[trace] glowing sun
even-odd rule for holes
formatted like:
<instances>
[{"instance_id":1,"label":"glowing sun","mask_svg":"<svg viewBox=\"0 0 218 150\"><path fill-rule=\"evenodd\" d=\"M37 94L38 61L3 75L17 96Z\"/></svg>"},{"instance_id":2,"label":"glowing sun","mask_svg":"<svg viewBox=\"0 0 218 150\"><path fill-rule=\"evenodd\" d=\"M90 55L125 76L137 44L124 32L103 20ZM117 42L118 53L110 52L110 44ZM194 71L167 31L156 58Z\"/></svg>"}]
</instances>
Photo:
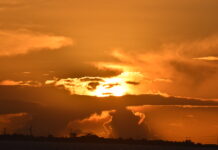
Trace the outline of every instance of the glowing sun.
<instances>
[{"instance_id":1,"label":"glowing sun","mask_svg":"<svg viewBox=\"0 0 218 150\"><path fill-rule=\"evenodd\" d=\"M127 88L123 83L124 81L122 79L118 78L108 78L97 87L93 94L98 97L115 96L122 96L126 94Z\"/></svg>"}]
</instances>

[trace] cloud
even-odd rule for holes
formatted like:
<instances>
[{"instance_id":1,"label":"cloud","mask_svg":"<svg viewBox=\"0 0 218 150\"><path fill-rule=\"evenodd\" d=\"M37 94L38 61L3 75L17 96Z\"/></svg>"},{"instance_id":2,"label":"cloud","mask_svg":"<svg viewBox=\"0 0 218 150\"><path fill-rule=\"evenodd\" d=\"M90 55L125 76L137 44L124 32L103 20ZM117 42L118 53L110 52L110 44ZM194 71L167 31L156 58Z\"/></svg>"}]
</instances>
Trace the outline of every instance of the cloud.
<instances>
[{"instance_id":1,"label":"cloud","mask_svg":"<svg viewBox=\"0 0 218 150\"><path fill-rule=\"evenodd\" d=\"M113 118L110 124L112 129L112 133L113 137L118 138L123 138L127 139L128 138L141 139L146 138L150 138L150 133L145 123L144 117L142 113L134 113L130 111L125 108L118 108L114 114L113 112L112 118Z\"/></svg>"},{"instance_id":2,"label":"cloud","mask_svg":"<svg viewBox=\"0 0 218 150\"><path fill-rule=\"evenodd\" d=\"M218 36L216 35L213 35L199 39L194 40L186 42L183 42L178 44L174 43L169 44L169 43L163 45L163 49L165 50L174 51L179 55L181 56L194 57L200 57L211 56L215 56L218 54L217 50L218 46Z\"/></svg>"},{"instance_id":3,"label":"cloud","mask_svg":"<svg viewBox=\"0 0 218 150\"><path fill-rule=\"evenodd\" d=\"M188 97L199 98L206 98L217 99L218 96L214 90L218 88L218 64L216 63L218 52L217 53L218 45L218 36L215 35L200 39L189 41L184 41L180 43L164 43L160 48L156 49L147 50L141 51L133 51L115 50L111 52L111 56L115 59L112 61L92 62L96 67L103 70L119 70L123 72L137 72L141 73L144 77L143 79L137 87L137 91L133 93L142 94L149 93L153 94L158 93L162 93L168 95Z\"/></svg>"},{"instance_id":4,"label":"cloud","mask_svg":"<svg viewBox=\"0 0 218 150\"><path fill-rule=\"evenodd\" d=\"M126 82L128 84L137 85L141 84L139 82L127 81Z\"/></svg>"},{"instance_id":5,"label":"cloud","mask_svg":"<svg viewBox=\"0 0 218 150\"><path fill-rule=\"evenodd\" d=\"M79 120L70 121L67 126L67 130L72 132L77 133L77 136L82 136L88 134L88 133L97 135L98 136L108 138L137 138L135 139L148 138L150 135L149 131L146 127L145 119L145 115L142 113L138 112L134 112L130 110L123 108L117 108L116 110L112 110L108 111L104 110L99 114L95 113L90 115L89 117Z\"/></svg>"},{"instance_id":6,"label":"cloud","mask_svg":"<svg viewBox=\"0 0 218 150\"><path fill-rule=\"evenodd\" d=\"M17 4L25 2L27 0L12 0L8 1L0 0L0 4Z\"/></svg>"},{"instance_id":7,"label":"cloud","mask_svg":"<svg viewBox=\"0 0 218 150\"><path fill-rule=\"evenodd\" d=\"M4 127L6 131L4 132L11 133L9 134L15 133L26 130L27 133L28 131L28 126L27 128L28 123L30 126L30 122L32 119L31 115L30 115L27 113L14 113L12 114L4 114L0 115L0 129L4 129Z\"/></svg>"},{"instance_id":8,"label":"cloud","mask_svg":"<svg viewBox=\"0 0 218 150\"><path fill-rule=\"evenodd\" d=\"M99 114L95 113L91 115L87 118L79 120L74 120L69 122L67 126L67 129L73 132L77 133L78 136L82 136L88 134L94 134L100 137L103 137L107 138L111 136L112 129L110 125L109 124L112 120L111 112L112 113L116 112L114 111L116 110L112 110L108 111L103 111Z\"/></svg>"},{"instance_id":9,"label":"cloud","mask_svg":"<svg viewBox=\"0 0 218 150\"><path fill-rule=\"evenodd\" d=\"M21 81L7 80L2 80L4 81L0 81L0 85L3 86L25 86L40 87L42 84L40 82L34 81Z\"/></svg>"},{"instance_id":10,"label":"cloud","mask_svg":"<svg viewBox=\"0 0 218 150\"><path fill-rule=\"evenodd\" d=\"M86 95L93 96L121 96L125 94L138 94L134 92L134 87L138 86L143 79L143 75L138 72L124 72L119 75L110 77L90 77L74 78L58 79L48 80L44 83L47 85L52 85L56 87L64 87L64 89L68 90L72 94Z\"/></svg>"},{"instance_id":11,"label":"cloud","mask_svg":"<svg viewBox=\"0 0 218 150\"><path fill-rule=\"evenodd\" d=\"M212 61L218 61L218 57L212 56L206 56L208 57L204 57L192 58L198 60Z\"/></svg>"},{"instance_id":12,"label":"cloud","mask_svg":"<svg viewBox=\"0 0 218 150\"><path fill-rule=\"evenodd\" d=\"M149 128L152 132L154 137L152 138L157 139L171 140L184 141L188 135L191 140L196 142L211 143L215 143L216 139L216 135L214 133L217 129L217 123L218 119L217 119L216 115L218 111L218 106L181 106L171 105L167 106L161 105L146 105L142 106L137 106L127 107L134 112L138 112L146 115L149 121L148 124Z\"/></svg>"},{"instance_id":13,"label":"cloud","mask_svg":"<svg viewBox=\"0 0 218 150\"><path fill-rule=\"evenodd\" d=\"M30 0L32 1L24 0L9 0L11 1L0 0L0 10L7 10L12 8L14 9L21 8L25 8L27 6L35 5L39 3L41 3L44 1L42 0Z\"/></svg>"},{"instance_id":14,"label":"cloud","mask_svg":"<svg viewBox=\"0 0 218 150\"><path fill-rule=\"evenodd\" d=\"M22 122L26 124L19 131L19 133L26 133L31 124L33 125L33 135L42 135L46 136L49 134L57 135L58 136L69 135L71 129L79 134L84 134L89 132L106 137L122 137L127 138L131 136L138 138L152 138L153 136L160 128L153 128L150 130L153 125L158 124L158 120L154 118L155 124L152 123L153 115L149 112L154 108L158 109L161 104L160 110L156 117L160 114L165 116L163 121L167 121L167 115L170 114L178 117L179 113L171 113L176 111L172 110L165 115L164 110L166 108L176 107L179 110L187 110L191 109L208 110L212 113L217 109L218 103L214 101L210 101L195 99L169 97L165 97L158 95L128 95L120 97L98 97L79 95L70 95L64 90L51 87L9 86L0 86L0 114L3 115L20 113L24 112L31 116L31 122ZM191 115L196 116L195 114L186 111L183 116ZM16 122L12 122L10 126L12 127L16 127ZM210 112L206 117L210 118ZM214 124L212 119L208 121ZM124 131L128 126L129 130ZM201 111L202 115L206 111ZM178 123L175 120L174 123ZM8 133L10 130L8 127ZM166 126L162 129L164 130ZM169 123L173 123L173 121Z\"/></svg>"},{"instance_id":15,"label":"cloud","mask_svg":"<svg viewBox=\"0 0 218 150\"><path fill-rule=\"evenodd\" d=\"M4 85L8 86L9 84L9 86L12 85L12 86L17 85L22 85L24 83L21 81L17 81L7 80L3 80L5 81L1 81L0 84L0 85Z\"/></svg>"},{"instance_id":16,"label":"cloud","mask_svg":"<svg viewBox=\"0 0 218 150\"><path fill-rule=\"evenodd\" d=\"M20 6L20 4L25 4L23 3L27 0L14 0L8 1L0 0L0 8L2 9L9 8L13 7Z\"/></svg>"},{"instance_id":17,"label":"cloud","mask_svg":"<svg viewBox=\"0 0 218 150\"><path fill-rule=\"evenodd\" d=\"M0 30L0 46L1 44L0 52L0 56L7 56L21 54L25 54L32 51L38 51L44 49L54 50L60 48L64 46L68 46L73 44L73 43L72 39L62 36L51 35L42 33L32 32L34 31L20 30L13 31L11 30Z\"/></svg>"}]
</instances>

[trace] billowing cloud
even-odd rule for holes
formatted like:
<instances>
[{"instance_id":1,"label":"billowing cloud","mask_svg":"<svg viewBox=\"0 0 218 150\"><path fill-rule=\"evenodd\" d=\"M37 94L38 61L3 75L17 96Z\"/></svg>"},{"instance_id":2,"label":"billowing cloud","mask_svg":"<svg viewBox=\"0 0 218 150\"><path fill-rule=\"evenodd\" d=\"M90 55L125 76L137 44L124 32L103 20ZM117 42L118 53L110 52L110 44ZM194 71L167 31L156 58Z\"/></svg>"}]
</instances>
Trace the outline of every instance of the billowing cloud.
<instances>
[{"instance_id":1,"label":"billowing cloud","mask_svg":"<svg viewBox=\"0 0 218 150\"><path fill-rule=\"evenodd\" d=\"M0 56L7 56L21 54L25 54L31 51L35 51L39 50L46 49L52 50L60 48L64 46L67 46L72 45L73 42L72 39L62 36L51 35L42 33L34 32L26 30L0 30L0 46L1 44L0 52Z\"/></svg>"},{"instance_id":2,"label":"billowing cloud","mask_svg":"<svg viewBox=\"0 0 218 150\"><path fill-rule=\"evenodd\" d=\"M113 137L118 138L127 138L142 139L146 139L150 138L151 134L149 130L146 125L144 115L141 113L134 113L130 111L125 108L120 108L116 110L116 111L113 115L112 114L113 118L110 124L111 124L112 132Z\"/></svg>"},{"instance_id":3,"label":"billowing cloud","mask_svg":"<svg viewBox=\"0 0 218 150\"><path fill-rule=\"evenodd\" d=\"M150 138L151 135L150 135L149 131L145 122L145 115L142 113L138 112L134 112L125 108L117 108L116 110L104 111L103 111L99 114L95 113L88 117L84 119L78 120L70 121L67 126L68 131L74 132L78 135L76 136L80 136L88 134L93 134L101 137L110 138L134 138L139 139L146 138Z\"/></svg>"},{"instance_id":4,"label":"billowing cloud","mask_svg":"<svg viewBox=\"0 0 218 150\"><path fill-rule=\"evenodd\" d=\"M115 110L112 110L108 111L103 111L99 114L95 113L93 114L89 117L84 119L78 120L74 120L69 122L67 126L67 129L77 134L77 136L80 136L88 134L92 134L96 135L100 137L105 137L107 138L111 136L112 130L111 126L108 124L112 121L112 117L111 113L115 112Z\"/></svg>"}]
</instances>

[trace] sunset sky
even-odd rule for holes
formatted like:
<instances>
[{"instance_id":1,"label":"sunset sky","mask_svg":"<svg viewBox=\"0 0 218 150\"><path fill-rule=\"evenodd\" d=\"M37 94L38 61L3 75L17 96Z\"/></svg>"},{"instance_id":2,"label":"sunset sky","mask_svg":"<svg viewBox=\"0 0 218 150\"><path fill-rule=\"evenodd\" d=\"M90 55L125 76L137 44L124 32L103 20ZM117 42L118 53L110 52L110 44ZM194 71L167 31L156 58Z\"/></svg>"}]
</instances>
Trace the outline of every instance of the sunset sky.
<instances>
[{"instance_id":1,"label":"sunset sky","mask_svg":"<svg viewBox=\"0 0 218 150\"><path fill-rule=\"evenodd\" d=\"M34 135L45 135L52 134L56 136L68 136L71 131L76 133L80 136L90 133L107 138L133 138L138 139L143 138L152 139L175 140L181 141L188 138L195 142L208 143L217 143L218 131L218 10L218 0L87 0L0 0L0 132L6 129L8 133L17 133L28 134L28 129L32 126Z\"/></svg>"}]
</instances>

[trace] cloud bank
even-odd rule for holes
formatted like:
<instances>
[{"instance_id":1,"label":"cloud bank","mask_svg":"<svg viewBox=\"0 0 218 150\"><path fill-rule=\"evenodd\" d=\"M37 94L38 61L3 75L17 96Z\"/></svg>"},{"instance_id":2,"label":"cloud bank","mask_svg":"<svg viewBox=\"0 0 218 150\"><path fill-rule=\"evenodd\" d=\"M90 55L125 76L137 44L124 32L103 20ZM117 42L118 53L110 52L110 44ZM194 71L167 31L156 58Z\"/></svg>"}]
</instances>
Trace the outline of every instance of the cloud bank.
<instances>
[{"instance_id":1,"label":"cloud bank","mask_svg":"<svg viewBox=\"0 0 218 150\"><path fill-rule=\"evenodd\" d=\"M78 133L78 135L83 135L89 133L96 134L103 137L120 137L127 138L131 137L138 138L162 138L165 132L161 132L160 129L167 130L168 126L167 124L162 127L158 125L158 115L164 116L165 108L177 108L168 110L174 110L175 114L169 111L169 119L174 115L170 124L174 125L180 123L176 121L173 122L173 118L180 117L177 112L184 110L184 116L195 116L197 115L203 119L209 118L208 123L210 123L214 125L213 129L215 129L216 123L215 124L216 118L213 114L209 120L211 114L217 111L218 102L194 99L170 97L165 97L158 95L128 95L121 97L99 97L76 95L70 95L64 90L58 89L54 87L40 87L18 86L0 86L0 114L5 117L9 114L23 114L25 111L25 116L31 116L31 120L28 121L27 117L15 117L21 119L19 131L16 127L17 122L11 122L9 131L12 132L26 133L31 125L32 129L34 135L44 135L53 134L59 136L68 136L71 131ZM156 113L152 109L158 106L161 106L161 110ZM207 110L208 113L204 116L202 110ZM191 109L195 109L196 113L188 112ZM195 130L189 132L194 135ZM0 127L3 129L7 123ZM203 123L200 129L204 129ZM163 117L165 117L167 122L167 114ZM128 132L126 132L128 127Z\"/></svg>"}]
</instances>

